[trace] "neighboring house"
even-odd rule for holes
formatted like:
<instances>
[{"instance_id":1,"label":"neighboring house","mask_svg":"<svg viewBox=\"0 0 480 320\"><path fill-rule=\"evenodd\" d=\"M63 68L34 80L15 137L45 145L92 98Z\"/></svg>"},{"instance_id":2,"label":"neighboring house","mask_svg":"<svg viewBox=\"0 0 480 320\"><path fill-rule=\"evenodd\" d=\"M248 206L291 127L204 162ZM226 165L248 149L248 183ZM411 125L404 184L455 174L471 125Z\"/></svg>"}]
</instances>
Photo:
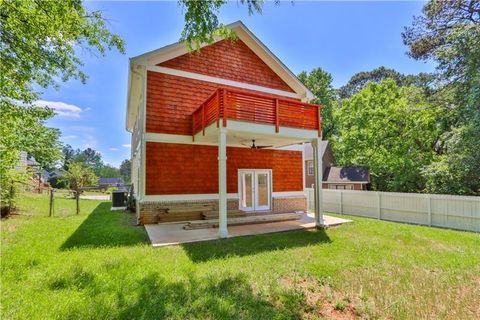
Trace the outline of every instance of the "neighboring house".
<instances>
[{"instance_id":1,"label":"neighboring house","mask_svg":"<svg viewBox=\"0 0 480 320\"><path fill-rule=\"evenodd\" d=\"M98 181L98 186L104 189L108 189L110 187L119 187L124 186L124 182L122 178L110 178L100 177Z\"/></svg>"},{"instance_id":2,"label":"neighboring house","mask_svg":"<svg viewBox=\"0 0 480 320\"><path fill-rule=\"evenodd\" d=\"M240 22L226 26L235 31L238 37L236 41L218 39L212 44L203 46L200 51L189 53L184 43L176 43L130 59L127 106L126 129L132 133L132 182L134 187L138 220L144 224L157 222L161 213L166 211L172 218L181 206L212 206L219 214L219 231L221 238L226 236L226 209L248 212L290 212L306 209L306 200L303 190L302 167L302 151L277 149L286 146L319 141L320 131L319 106L307 103L314 96L277 57ZM185 220L197 218L184 212L177 218Z\"/></svg>"},{"instance_id":3,"label":"neighboring house","mask_svg":"<svg viewBox=\"0 0 480 320\"><path fill-rule=\"evenodd\" d=\"M368 186L370 182L369 172L367 168L363 167L353 166L347 166L343 167L330 167L325 170L323 177L323 188L334 189L361 190L367 190Z\"/></svg>"},{"instance_id":4,"label":"neighboring house","mask_svg":"<svg viewBox=\"0 0 480 320\"><path fill-rule=\"evenodd\" d=\"M328 141L324 140L320 142L320 152L322 156L323 188L334 189L361 190L367 190L370 182L369 172L367 168L358 166L349 166L339 167L333 166L334 160L333 154L329 145ZM304 152L305 170L304 174L305 178L305 188L312 188L314 184L313 149L310 143L304 145Z\"/></svg>"}]
</instances>

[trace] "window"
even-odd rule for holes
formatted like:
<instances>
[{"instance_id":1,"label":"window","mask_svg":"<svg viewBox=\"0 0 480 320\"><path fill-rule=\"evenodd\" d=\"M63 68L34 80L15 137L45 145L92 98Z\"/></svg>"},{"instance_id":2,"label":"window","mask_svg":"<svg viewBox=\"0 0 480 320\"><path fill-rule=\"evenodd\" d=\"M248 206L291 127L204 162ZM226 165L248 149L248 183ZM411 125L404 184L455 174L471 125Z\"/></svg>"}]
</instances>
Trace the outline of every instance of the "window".
<instances>
[{"instance_id":1,"label":"window","mask_svg":"<svg viewBox=\"0 0 480 320\"><path fill-rule=\"evenodd\" d=\"M311 176L314 175L314 165L313 161L307 161L307 175Z\"/></svg>"}]
</instances>

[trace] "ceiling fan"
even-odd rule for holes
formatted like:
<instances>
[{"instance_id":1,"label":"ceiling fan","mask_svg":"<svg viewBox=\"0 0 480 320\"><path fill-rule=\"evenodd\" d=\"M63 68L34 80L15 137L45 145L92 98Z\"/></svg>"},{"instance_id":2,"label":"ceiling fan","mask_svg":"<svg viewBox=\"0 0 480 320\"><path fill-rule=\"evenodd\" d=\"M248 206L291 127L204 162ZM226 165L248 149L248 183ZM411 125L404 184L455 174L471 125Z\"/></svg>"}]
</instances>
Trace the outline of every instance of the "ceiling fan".
<instances>
[{"instance_id":1,"label":"ceiling fan","mask_svg":"<svg viewBox=\"0 0 480 320\"><path fill-rule=\"evenodd\" d=\"M261 145L263 146L257 145L255 143L255 139L252 139L252 143L251 144L241 143L245 146L247 146L251 148L252 149L261 149L266 148L273 147L273 145Z\"/></svg>"}]
</instances>

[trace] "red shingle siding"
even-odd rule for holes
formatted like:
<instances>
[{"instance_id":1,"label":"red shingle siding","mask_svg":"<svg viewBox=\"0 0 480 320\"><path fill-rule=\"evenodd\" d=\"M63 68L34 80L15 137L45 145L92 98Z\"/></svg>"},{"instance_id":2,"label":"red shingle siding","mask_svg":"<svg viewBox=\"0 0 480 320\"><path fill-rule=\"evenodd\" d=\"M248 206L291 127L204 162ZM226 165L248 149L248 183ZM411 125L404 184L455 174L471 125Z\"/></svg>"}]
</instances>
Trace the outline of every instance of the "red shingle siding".
<instances>
[{"instance_id":1,"label":"red shingle siding","mask_svg":"<svg viewBox=\"0 0 480 320\"><path fill-rule=\"evenodd\" d=\"M235 41L223 40L203 48L199 51L188 53L160 64L158 65L162 66L201 74L252 84L291 92L295 92L253 52L247 45L240 40Z\"/></svg>"},{"instance_id":2,"label":"red shingle siding","mask_svg":"<svg viewBox=\"0 0 480 320\"><path fill-rule=\"evenodd\" d=\"M174 144L147 142L146 151L146 195L183 194L201 194L218 193L218 163L217 156L218 148L214 146ZM256 150L245 148L239 148L227 147L227 193L238 193L237 170L250 168L263 169L272 169L273 192L289 191L303 191L302 180L302 153L297 151L263 150Z\"/></svg>"},{"instance_id":3,"label":"red shingle siding","mask_svg":"<svg viewBox=\"0 0 480 320\"><path fill-rule=\"evenodd\" d=\"M149 71L147 75L147 106L146 131L156 133L183 134L192 135L192 124L191 115L200 105L204 101L218 88L218 84L163 74Z\"/></svg>"}]
</instances>

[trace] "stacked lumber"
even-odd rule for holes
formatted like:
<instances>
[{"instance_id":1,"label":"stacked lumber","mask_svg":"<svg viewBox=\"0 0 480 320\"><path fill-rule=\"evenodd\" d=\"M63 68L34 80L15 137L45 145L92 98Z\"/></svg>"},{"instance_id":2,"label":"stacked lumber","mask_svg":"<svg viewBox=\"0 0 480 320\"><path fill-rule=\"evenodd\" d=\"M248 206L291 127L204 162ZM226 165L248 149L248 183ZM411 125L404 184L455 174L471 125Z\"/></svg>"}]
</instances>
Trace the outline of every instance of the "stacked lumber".
<instances>
[{"instance_id":1,"label":"stacked lumber","mask_svg":"<svg viewBox=\"0 0 480 320\"><path fill-rule=\"evenodd\" d=\"M227 223L229 226L234 225L238 225L253 224L262 223L277 222L293 220L299 220L304 215L301 213L282 213L280 214L270 214L250 216L238 217L231 218L227 219ZM218 227L219 221L218 219L207 219L209 220L197 221L190 221L183 227L185 230L189 230L209 228Z\"/></svg>"},{"instance_id":2,"label":"stacked lumber","mask_svg":"<svg viewBox=\"0 0 480 320\"><path fill-rule=\"evenodd\" d=\"M202 213L202 215L203 219L207 220L212 219L218 219L219 217L219 212L214 210L212 211L206 211ZM245 217L246 215L247 214L243 211L239 210L227 210L227 217L230 218L241 217Z\"/></svg>"},{"instance_id":3,"label":"stacked lumber","mask_svg":"<svg viewBox=\"0 0 480 320\"><path fill-rule=\"evenodd\" d=\"M172 205L161 209L161 211L158 215L158 223L167 222L183 221L196 220L202 220L202 213L208 211L213 211L213 205L191 204L192 205L187 204L179 205Z\"/></svg>"}]
</instances>

